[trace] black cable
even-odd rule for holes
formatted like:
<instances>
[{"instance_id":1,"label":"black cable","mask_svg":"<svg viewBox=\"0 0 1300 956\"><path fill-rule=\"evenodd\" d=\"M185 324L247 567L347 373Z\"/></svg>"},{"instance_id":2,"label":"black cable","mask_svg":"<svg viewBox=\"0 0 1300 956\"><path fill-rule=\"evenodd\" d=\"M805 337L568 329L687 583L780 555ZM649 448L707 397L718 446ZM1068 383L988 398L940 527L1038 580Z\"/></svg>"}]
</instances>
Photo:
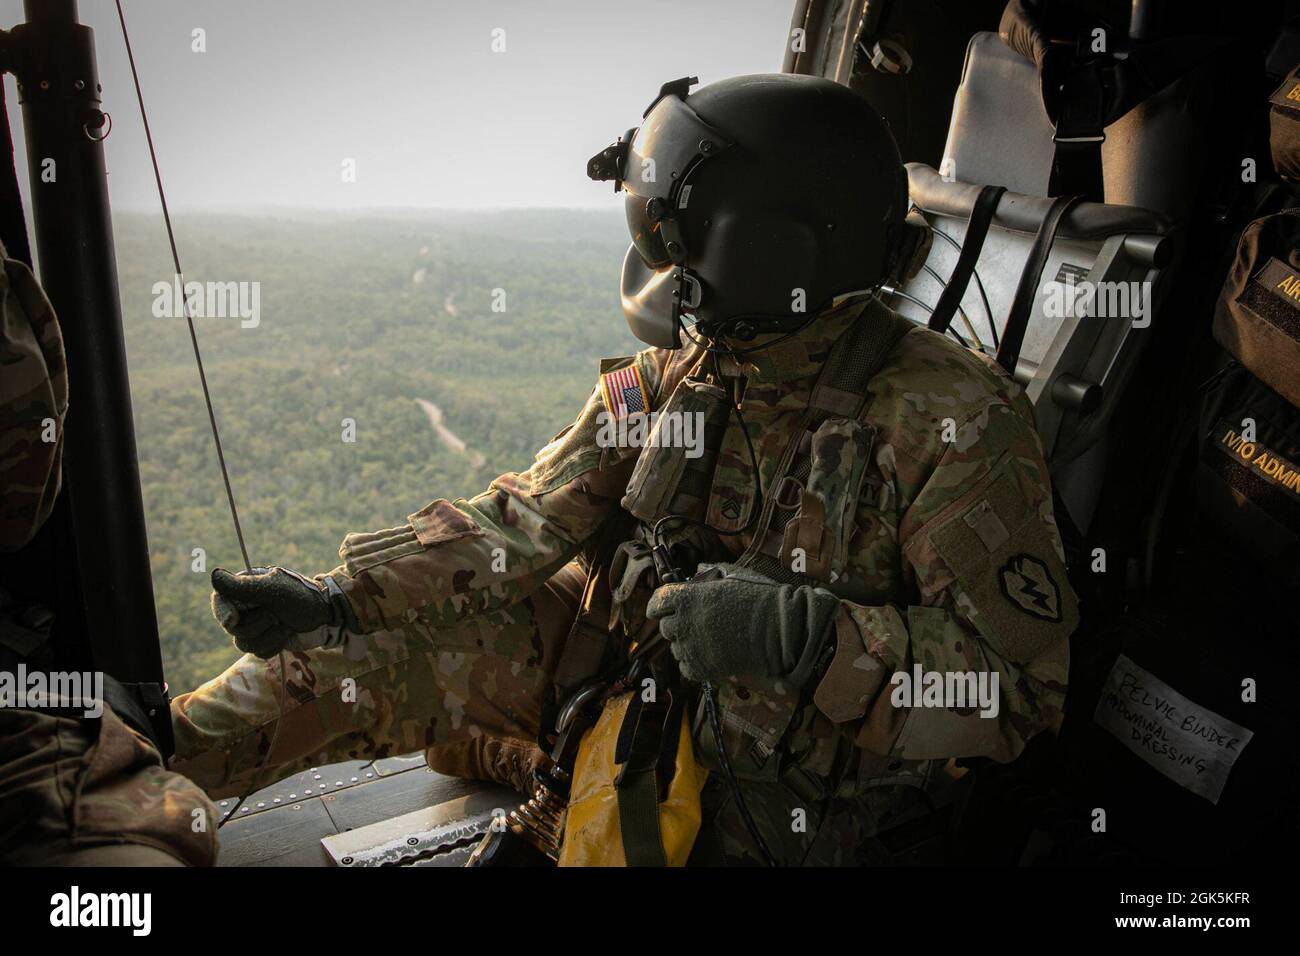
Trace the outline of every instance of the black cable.
<instances>
[{"instance_id":1,"label":"black cable","mask_svg":"<svg viewBox=\"0 0 1300 956\"><path fill-rule=\"evenodd\" d=\"M749 531L756 522L761 513L762 491L762 482L755 449L738 403L731 395L732 407L745 440L755 480L755 499L745 524L734 532L729 533L729 536L741 535ZM681 514L667 514L656 520L651 529L651 544L657 548L661 543L660 537L663 526L670 521L681 521L687 524L693 524L719 535L723 533L705 521ZM718 354L736 354L723 349L708 349L711 356L715 374L719 382L723 381Z\"/></svg>"},{"instance_id":2,"label":"black cable","mask_svg":"<svg viewBox=\"0 0 1300 956\"><path fill-rule=\"evenodd\" d=\"M726 748L716 698L716 688L710 683L706 682L703 686L707 714L713 733L720 763L738 809L750 834L768 866L776 867L777 863L760 832L740 788L739 782L734 773Z\"/></svg>"},{"instance_id":3,"label":"black cable","mask_svg":"<svg viewBox=\"0 0 1300 956\"><path fill-rule=\"evenodd\" d=\"M777 863L758 829L730 763L726 750L716 699L716 690L710 681L702 685L707 713L723 773L733 798L749 832L763 856L768 866L775 867ZM755 497L745 524L733 534L744 534L756 523L762 512L762 482L756 452L737 400L733 394L730 399L749 452L755 483ZM691 523L719 533L705 522L687 515L669 514L658 518L651 529L651 543L656 549L661 546L660 537L664 524L673 519ZM725 381L722 375L719 354L728 354L736 361L736 354L731 348L705 348L711 356L714 372L720 384Z\"/></svg>"},{"instance_id":4,"label":"black cable","mask_svg":"<svg viewBox=\"0 0 1300 956\"><path fill-rule=\"evenodd\" d=\"M188 296L182 295L184 309L193 351L201 382L202 390L231 515L246 570L251 566L234 497L200 350ZM129 36L120 0L115 0L148 146L175 270L183 292L185 283L162 180Z\"/></svg>"},{"instance_id":5,"label":"black cable","mask_svg":"<svg viewBox=\"0 0 1300 956\"><path fill-rule=\"evenodd\" d=\"M795 328L779 334L776 338L758 345L740 349L730 346L720 346L706 344L692 334L684 323L681 324L682 331L691 342L710 354L719 353L734 357L747 355L762 351L787 341L807 329L821 314L824 309L814 311ZM694 325L690 328L698 328Z\"/></svg>"},{"instance_id":6,"label":"black cable","mask_svg":"<svg viewBox=\"0 0 1300 956\"><path fill-rule=\"evenodd\" d=\"M757 521L762 509L763 494L761 473L755 449L740 407L740 403L734 393L731 396L732 406L748 450L755 481L755 498L750 510L750 514L745 523L735 534L745 534ZM714 372L720 383L724 381L718 351L712 351L712 358ZM738 354L734 350L729 353L733 361L739 366Z\"/></svg>"},{"instance_id":7,"label":"black cable","mask_svg":"<svg viewBox=\"0 0 1300 956\"><path fill-rule=\"evenodd\" d=\"M716 699L716 691L711 683L704 683L706 704L719 758L734 799L749 831L769 866L776 867L776 861L770 852L756 824L733 771L726 751ZM756 453L737 397L732 393L732 405L749 453L755 482L755 497L745 524L736 534L743 534L758 522L763 510L763 495L761 474ZM712 356L714 371L720 382L724 381L718 351L713 351ZM733 362L739 363L734 350L731 354Z\"/></svg>"},{"instance_id":8,"label":"black cable","mask_svg":"<svg viewBox=\"0 0 1300 956\"><path fill-rule=\"evenodd\" d=\"M220 470L239 547L246 571L252 569L223 452L223 448L188 297L183 295L184 311ZM184 291L184 277L146 109L121 0L115 0L118 15L152 165L176 275ZM280 680L279 713L269 746L260 766L254 774L250 788L218 824L218 829L231 819L256 789L257 780L267 767L283 721L285 701L287 697L286 658L282 650L279 654Z\"/></svg>"}]
</instances>

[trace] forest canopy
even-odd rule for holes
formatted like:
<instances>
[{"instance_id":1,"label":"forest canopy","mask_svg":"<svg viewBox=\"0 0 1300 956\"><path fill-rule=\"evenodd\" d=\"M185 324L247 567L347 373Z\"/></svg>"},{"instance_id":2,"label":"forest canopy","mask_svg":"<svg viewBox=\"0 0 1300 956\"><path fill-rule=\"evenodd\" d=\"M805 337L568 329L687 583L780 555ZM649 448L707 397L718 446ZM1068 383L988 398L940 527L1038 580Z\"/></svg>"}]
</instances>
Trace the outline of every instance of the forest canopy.
<instances>
[{"instance_id":1,"label":"forest canopy","mask_svg":"<svg viewBox=\"0 0 1300 956\"><path fill-rule=\"evenodd\" d=\"M202 284L257 283L257 323L233 315L199 318L197 327L251 560L256 564L282 564L312 575L338 565L337 546L346 532L393 527L434 498L473 495L502 471L526 469L534 452L572 419L596 382L597 359L638 350L618 309L617 279L627 240L620 213L538 210L343 216L297 212L283 215L189 215L176 222L188 280ZM118 213L115 223L132 392L152 573L166 673L173 695L215 676L239 655L209 613L210 570L243 566L225 499L184 320L159 307L157 285L174 280L164 233L157 217Z\"/></svg>"}]
</instances>

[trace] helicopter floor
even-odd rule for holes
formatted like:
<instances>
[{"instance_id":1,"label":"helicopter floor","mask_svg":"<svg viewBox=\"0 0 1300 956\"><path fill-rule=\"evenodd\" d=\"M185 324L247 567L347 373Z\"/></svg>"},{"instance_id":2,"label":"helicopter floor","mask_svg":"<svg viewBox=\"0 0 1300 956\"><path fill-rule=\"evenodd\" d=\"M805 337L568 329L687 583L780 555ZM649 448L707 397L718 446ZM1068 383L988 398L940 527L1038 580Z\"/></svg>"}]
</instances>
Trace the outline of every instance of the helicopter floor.
<instances>
[{"instance_id":1,"label":"helicopter floor","mask_svg":"<svg viewBox=\"0 0 1300 956\"><path fill-rule=\"evenodd\" d=\"M234 818L221 828L218 866L335 866L321 840L389 821L419 811L447 805L441 816L446 823L482 829L487 824L477 816L457 821L458 813L472 814L483 801L510 806L519 798L487 783L439 775L427 766L422 753L367 762L353 761L324 766L293 775L250 795ZM400 861L406 865L460 865L472 848L464 837L445 848L445 852L414 855ZM218 810L227 815L237 802L234 798L218 802Z\"/></svg>"}]
</instances>

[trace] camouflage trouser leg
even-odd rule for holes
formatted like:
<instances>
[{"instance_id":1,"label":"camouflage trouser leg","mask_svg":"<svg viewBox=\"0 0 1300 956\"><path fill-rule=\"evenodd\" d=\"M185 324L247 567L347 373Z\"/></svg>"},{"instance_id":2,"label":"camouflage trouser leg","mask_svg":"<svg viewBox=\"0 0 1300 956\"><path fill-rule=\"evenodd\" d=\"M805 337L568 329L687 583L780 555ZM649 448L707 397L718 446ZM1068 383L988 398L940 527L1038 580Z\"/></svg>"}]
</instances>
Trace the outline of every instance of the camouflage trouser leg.
<instances>
[{"instance_id":1,"label":"camouflage trouser leg","mask_svg":"<svg viewBox=\"0 0 1300 956\"><path fill-rule=\"evenodd\" d=\"M361 661L349 661L339 649L286 654L287 686L283 721L279 720L281 677L278 657L265 661L246 655L215 679L172 702L176 747L172 768L188 776L216 798L237 795L312 766L349 759L375 759L427 748L434 769L514 783L516 768L540 756L534 745L542 706L577 603L581 580L572 564L561 570L537 594L505 611L475 617L452 629L435 629L418 622L369 635L369 652Z\"/></svg>"}]
</instances>

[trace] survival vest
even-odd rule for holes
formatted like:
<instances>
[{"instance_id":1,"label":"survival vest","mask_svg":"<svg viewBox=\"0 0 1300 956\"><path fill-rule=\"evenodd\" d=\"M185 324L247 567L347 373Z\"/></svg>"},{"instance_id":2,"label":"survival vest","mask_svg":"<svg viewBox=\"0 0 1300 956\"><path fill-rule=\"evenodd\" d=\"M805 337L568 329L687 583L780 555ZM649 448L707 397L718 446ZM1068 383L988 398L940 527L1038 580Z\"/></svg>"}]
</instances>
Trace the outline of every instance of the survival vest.
<instances>
[{"instance_id":1,"label":"survival vest","mask_svg":"<svg viewBox=\"0 0 1300 956\"><path fill-rule=\"evenodd\" d=\"M1300 64L1291 69L1270 98L1270 149L1275 170L1280 177L1289 182L1300 182Z\"/></svg>"},{"instance_id":2,"label":"survival vest","mask_svg":"<svg viewBox=\"0 0 1300 956\"><path fill-rule=\"evenodd\" d=\"M700 793L709 772L727 767L739 781L783 784L799 802L829 797L824 780L779 756L782 742L800 710L810 706L811 687L801 693L772 681L745 688L724 684L718 688L719 734L714 734L704 698L679 685L647 702L636 682L608 700L576 751L561 865L685 864L700 827ZM734 561L785 584L816 584L835 592L847 561L852 519L875 436L860 418L870 398L868 385L911 324L871 298L861 315L837 341L815 385L801 421L761 502L749 548ZM724 392L714 384L687 378L678 384L661 411L660 423L675 421L669 412L703 414L706 454L688 459L679 443L650 441L639 456L621 507L636 523L608 561L593 560L583 604L557 672L557 681L576 687L580 673L594 674L599 668L596 646L611 644L608 631L617 625L629 638L645 637L644 605L657 583L652 529L668 516L702 517L730 404ZM698 562L725 559L716 538L697 524L679 523L663 536L675 559L692 571ZM854 454L829 456L822 449L842 446L847 439Z\"/></svg>"}]
</instances>

